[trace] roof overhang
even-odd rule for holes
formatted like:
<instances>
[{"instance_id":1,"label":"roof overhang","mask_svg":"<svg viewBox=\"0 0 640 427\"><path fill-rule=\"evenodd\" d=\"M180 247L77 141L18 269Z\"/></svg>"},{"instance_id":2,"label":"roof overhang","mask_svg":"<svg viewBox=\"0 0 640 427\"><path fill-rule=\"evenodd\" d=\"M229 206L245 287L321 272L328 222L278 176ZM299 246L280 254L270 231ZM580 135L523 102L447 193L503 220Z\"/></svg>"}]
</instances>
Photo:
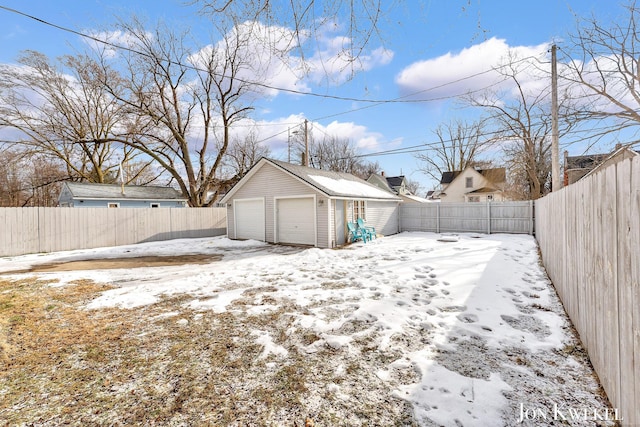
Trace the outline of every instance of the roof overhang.
<instances>
[{"instance_id":1,"label":"roof overhang","mask_svg":"<svg viewBox=\"0 0 640 427\"><path fill-rule=\"evenodd\" d=\"M232 188L220 201L220 203L226 203L233 198L234 194L244 185L266 164L270 165L281 171L290 177L307 186L323 196L333 200L366 200L392 202L401 202L400 198L391 194L392 197L386 198L379 198L367 196L353 195L331 195L319 187L308 181L303 179L287 170L276 163L270 161L266 158L262 158L253 166L241 180L236 183ZM374 186L373 185L368 183L368 185Z\"/></svg>"}]
</instances>

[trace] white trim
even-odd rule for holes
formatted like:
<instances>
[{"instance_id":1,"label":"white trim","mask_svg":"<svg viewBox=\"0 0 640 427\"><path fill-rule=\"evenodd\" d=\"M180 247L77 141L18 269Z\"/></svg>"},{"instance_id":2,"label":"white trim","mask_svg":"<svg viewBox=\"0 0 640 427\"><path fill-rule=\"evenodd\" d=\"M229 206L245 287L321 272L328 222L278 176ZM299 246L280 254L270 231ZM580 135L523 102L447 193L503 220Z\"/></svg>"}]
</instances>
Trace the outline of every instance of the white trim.
<instances>
[{"instance_id":1,"label":"white trim","mask_svg":"<svg viewBox=\"0 0 640 427\"><path fill-rule=\"evenodd\" d=\"M99 201L119 200L128 201L143 201L147 202L151 200L156 200L160 202L186 202L189 200L185 198L166 199L146 198L128 198L130 197L120 199L114 198L102 197L104 198L86 197L77 197L73 196L71 200L78 201L82 200Z\"/></svg>"},{"instance_id":2,"label":"white trim","mask_svg":"<svg viewBox=\"0 0 640 427\"><path fill-rule=\"evenodd\" d=\"M278 222L278 217L277 213L278 205L278 201L282 199L296 199L309 198L313 200L313 219L314 241L314 247L318 246L317 203L317 194L301 194L303 195L279 196L274 196L273 210L274 234L273 239L275 243L279 243Z\"/></svg>"},{"instance_id":3,"label":"white trim","mask_svg":"<svg viewBox=\"0 0 640 427\"><path fill-rule=\"evenodd\" d=\"M327 200L327 234L328 242L327 247L332 248L336 246L335 239L335 233L333 229L335 227L335 223L336 222L332 223L332 219L335 215L334 203L329 197ZM331 215L333 211L334 215Z\"/></svg>"},{"instance_id":4,"label":"white trim","mask_svg":"<svg viewBox=\"0 0 640 427\"><path fill-rule=\"evenodd\" d=\"M255 197L256 198L233 199L233 208L234 230L234 238L236 239L238 238L237 234L237 208L236 203L241 202L262 201L262 216L264 220L266 215L265 205L266 205L264 197ZM267 224L263 223L263 232L262 241L266 241L266 225Z\"/></svg>"},{"instance_id":5,"label":"white trim","mask_svg":"<svg viewBox=\"0 0 640 427\"><path fill-rule=\"evenodd\" d=\"M262 158L259 162L254 165L230 190L220 201L220 203L227 203L229 199L232 199L234 194L242 187L243 187L246 182L251 179L251 177L257 173L257 171L261 169L267 161L266 159Z\"/></svg>"}]
</instances>

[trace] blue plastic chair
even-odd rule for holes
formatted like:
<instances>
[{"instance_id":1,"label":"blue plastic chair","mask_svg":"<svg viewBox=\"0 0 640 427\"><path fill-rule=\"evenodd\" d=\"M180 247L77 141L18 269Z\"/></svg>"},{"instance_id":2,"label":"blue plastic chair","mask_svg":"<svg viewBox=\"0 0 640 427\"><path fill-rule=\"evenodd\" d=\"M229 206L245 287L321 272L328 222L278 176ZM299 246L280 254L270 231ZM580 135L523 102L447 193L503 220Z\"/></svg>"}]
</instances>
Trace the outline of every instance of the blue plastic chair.
<instances>
[{"instance_id":1,"label":"blue plastic chair","mask_svg":"<svg viewBox=\"0 0 640 427\"><path fill-rule=\"evenodd\" d=\"M377 238L377 234L374 227L370 226L367 226L362 218L358 218L357 221L358 229L362 230L364 234L366 234L370 241L371 240Z\"/></svg>"},{"instance_id":2,"label":"blue plastic chair","mask_svg":"<svg viewBox=\"0 0 640 427\"><path fill-rule=\"evenodd\" d=\"M348 240L352 243L361 239L366 245L367 237L367 233L365 232L361 229L356 226L357 225L351 222L348 222L347 225L349 231L349 235Z\"/></svg>"}]
</instances>

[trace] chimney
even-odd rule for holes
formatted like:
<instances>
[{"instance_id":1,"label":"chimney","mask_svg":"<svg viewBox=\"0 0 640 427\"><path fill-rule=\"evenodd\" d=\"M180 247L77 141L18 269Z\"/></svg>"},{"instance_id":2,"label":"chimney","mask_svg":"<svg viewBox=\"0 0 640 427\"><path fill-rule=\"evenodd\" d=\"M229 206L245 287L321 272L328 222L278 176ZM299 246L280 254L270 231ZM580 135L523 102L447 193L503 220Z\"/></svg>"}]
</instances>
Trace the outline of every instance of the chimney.
<instances>
[{"instance_id":1,"label":"chimney","mask_svg":"<svg viewBox=\"0 0 640 427\"><path fill-rule=\"evenodd\" d=\"M383 170L381 173L382 178L383 177L385 177L385 173Z\"/></svg>"},{"instance_id":2,"label":"chimney","mask_svg":"<svg viewBox=\"0 0 640 427\"><path fill-rule=\"evenodd\" d=\"M622 144L620 143L616 143L615 146L615 151L618 151L621 147L622 149Z\"/></svg>"}]
</instances>

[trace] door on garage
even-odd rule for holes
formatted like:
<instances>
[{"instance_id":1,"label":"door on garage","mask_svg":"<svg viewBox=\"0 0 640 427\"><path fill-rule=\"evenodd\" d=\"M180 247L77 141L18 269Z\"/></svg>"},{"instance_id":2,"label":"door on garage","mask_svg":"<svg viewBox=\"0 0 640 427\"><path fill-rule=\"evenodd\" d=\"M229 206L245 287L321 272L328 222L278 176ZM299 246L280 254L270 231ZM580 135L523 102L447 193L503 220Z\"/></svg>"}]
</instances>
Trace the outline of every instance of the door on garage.
<instances>
[{"instance_id":1,"label":"door on garage","mask_svg":"<svg viewBox=\"0 0 640 427\"><path fill-rule=\"evenodd\" d=\"M316 246L315 217L315 197L301 197L299 198L285 198L277 199L276 204L276 217L277 243L283 243L309 245Z\"/></svg>"},{"instance_id":2,"label":"door on garage","mask_svg":"<svg viewBox=\"0 0 640 427\"><path fill-rule=\"evenodd\" d=\"M265 216L264 199L260 198L258 199L242 199L234 200L234 213L235 235L235 239L252 239L261 241L265 241Z\"/></svg>"}]
</instances>

